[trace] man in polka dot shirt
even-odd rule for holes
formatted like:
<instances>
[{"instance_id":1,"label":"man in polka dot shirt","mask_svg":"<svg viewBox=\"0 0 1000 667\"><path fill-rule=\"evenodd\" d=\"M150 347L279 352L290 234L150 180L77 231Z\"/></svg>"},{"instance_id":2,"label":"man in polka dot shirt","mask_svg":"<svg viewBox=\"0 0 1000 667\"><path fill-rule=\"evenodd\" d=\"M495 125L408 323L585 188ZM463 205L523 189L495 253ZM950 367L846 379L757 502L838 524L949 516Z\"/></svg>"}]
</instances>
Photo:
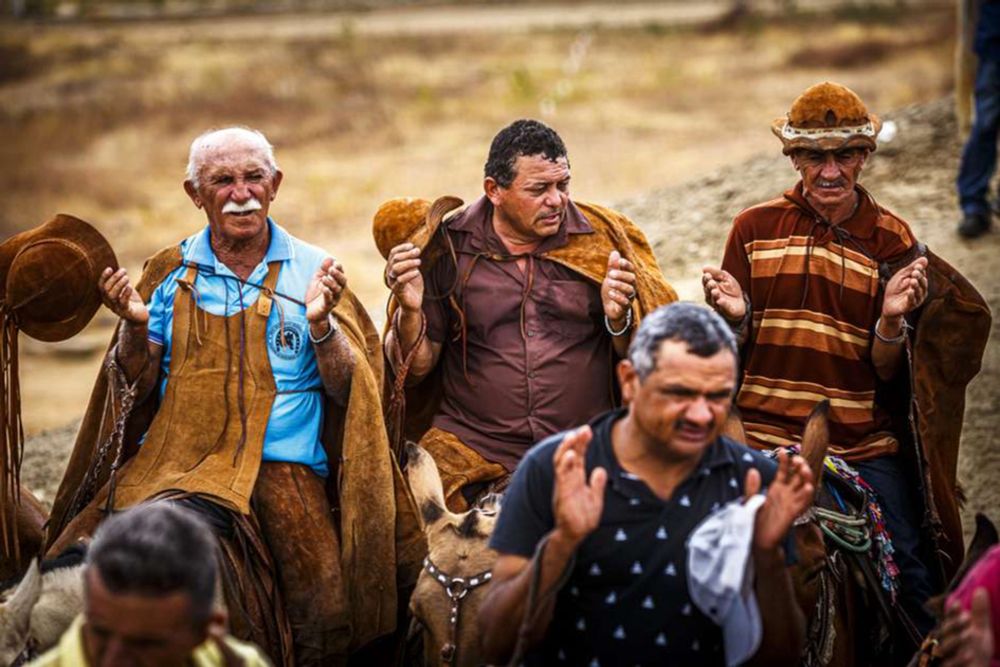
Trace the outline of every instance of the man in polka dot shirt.
<instances>
[{"instance_id":1,"label":"man in polka dot shirt","mask_svg":"<svg viewBox=\"0 0 1000 667\"><path fill-rule=\"evenodd\" d=\"M692 304L671 304L645 318L618 370L625 408L605 413L581 428L546 439L534 447L519 465L507 494L490 545L501 554L493 570L493 586L478 618L487 660L505 664L514 650L532 584L531 558L541 540L547 539L541 558L537 600L524 665L725 665L722 629L692 603L687 586L687 538L700 522L725 503L757 493L765 483L767 496L755 519L752 552L756 573L755 590L763 624L763 641L752 662L763 664L795 664L804 641L804 620L795 603L783 546L792 521L811 504L813 489L810 470L800 457L784 458L778 463L719 435L730 408L737 375L736 345L728 326L712 311ZM565 576L565 582L555 595L549 595Z\"/></svg>"}]
</instances>

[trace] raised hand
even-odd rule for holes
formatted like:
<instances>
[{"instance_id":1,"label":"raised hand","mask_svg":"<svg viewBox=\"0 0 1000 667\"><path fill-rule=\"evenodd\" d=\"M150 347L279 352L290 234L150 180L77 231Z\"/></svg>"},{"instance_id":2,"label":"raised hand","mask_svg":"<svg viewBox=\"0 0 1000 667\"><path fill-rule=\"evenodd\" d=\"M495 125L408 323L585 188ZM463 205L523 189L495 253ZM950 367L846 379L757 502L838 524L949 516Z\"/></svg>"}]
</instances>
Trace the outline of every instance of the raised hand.
<instances>
[{"instance_id":1,"label":"raised hand","mask_svg":"<svg viewBox=\"0 0 1000 667\"><path fill-rule=\"evenodd\" d=\"M553 509L555 520L555 532L560 533L567 543L575 547L598 526L602 515L607 473L604 468L598 467L591 472L589 483L586 477L586 452L592 436L590 426L583 426L569 433L559 445L553 457L555 472L555 482L553 492Z\"/></svg>"},{"instance_id":2,"label":"raised hand","mask_svg":"<svg viewBox=\"0 0 1000 667\"><path fill-rule=\"evenodd\" d=\"M609 254L606 275L602 283L600 291L604 312L610 322L619 322L625 318L636 295L636 277L633 265L627 260L621 257L619 251L615 250Z\"/></svg>"},{"instance_id":3,"label":"raised hand","mask_svg":"<svg viewBox=\"0 0 1000 667\"><path fill-rule=\"evenodd\" d=\"M942 667L989 667L994 651L995 638L992 633L989 595L986 589L980 588L973 592L970 612L963 611L957 601L948 606L939 635Z\"/></svg>"},{"instance_id":4,"label":"raised hand","mask_svg":"<svg viewBox=\"0 0 1000 667\"><path fill-rule=\"evenodd\" d=\"M704 267L702 280L706 303L712 307L726 319L733 322L742 320L746 312L746 303L742 289L739 283L731 274L726 271L712 267Z\"/></svg>"},{"instance_id":5,"label":"raised hand","mask_svg":"<svg viewBox=\"0 0 1000 667\"><path fill-rule=\"evenodd\" d=\"M763 550L772 550L781 544L796 518L811 506L814 496L814 487L812 481L812 473L806 461L802 457L781 451L778 455L778 470L767 491L766 499L756 515L754 537L754 547ZM760 472L752 468L746 474L744 489L746 499L759 492L761 485Z\"/></svg>"},{"instance_id":6,"label":"raised hand","mask_svg":"<svg viewBox=\"0 0 1000 667\"><path fill-rule=\"evenodd\" d=\"M413 312L422 309L424 286L423 276L420 271L420 248L411 243L404 243L394 247L390 252L387 263L386 274L387 284L403 309Z\"/></svg>"},{"instance_id":7,"label":"raised hand","mask_svg":"<svg viewBox=\"0 0 1000 667\"><path fill-rule=\"evenodd\" d=\"M920 257L895 273L886 285L881 315L883 319L891 319L900 317L910 312L922 304L927 295L928 280L926 273L928 261L926 257Z\"/></svg>"},{"instance_id":8,"label":"raised hand","mask_svg":"<svg viewBox=\"0 0 1000 667\"><path fill-rule=\"evenodd\" d=\"M332 257L327 257L316 271L307 288L305 299L307 320L311 323L323 322L339 301L347 284L347 279L342 265Z\"/></svg>"},{"instance_id":9,"label":"raised hand","mask_svg":"<svg viewBox=\"0 0 1000 667\"><path fill-rule=\"evenodd\" d=\"M131 285L125 268L120 268L115 272L109 266L102 273L98 281L98 286L102 301L115 315L133 324L147 324L149 320L149 312L141 297Z\"/></svg>"}]
</instances>

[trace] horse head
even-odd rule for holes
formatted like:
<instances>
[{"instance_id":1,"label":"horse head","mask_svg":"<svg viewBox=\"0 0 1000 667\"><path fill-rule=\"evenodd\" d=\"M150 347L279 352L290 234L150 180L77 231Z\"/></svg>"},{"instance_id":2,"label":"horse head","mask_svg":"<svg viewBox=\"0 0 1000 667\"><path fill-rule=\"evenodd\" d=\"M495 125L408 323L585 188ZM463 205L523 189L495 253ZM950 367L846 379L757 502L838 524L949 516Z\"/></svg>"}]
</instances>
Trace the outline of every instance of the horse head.
<instances>
[{"instance_id":1,"label":"horse head","mask_svg":"<svg viewBox=\"0 0 1000 667\"><path fill-rule=\"evenodd\" d=\"M484 497L471 510L458 514L449 511L445 503L440 475L431 454L410 442L407 446L408 463L406 472L410 487L423 521L428 544L428 558L417 582L410 604L411 613L424 627L424 662L429 666L448 664L464 666L481 665L479 640L475 620L489 585L490 573L498 554L487 546L499 511L500 497L494 494Z\"/></svg>"},{"instance_id":2,"label":"horse head","mask_svg":"<svg viewBox=\"0 0 1000 667\"><path fill-rule=\"evenodd\" d=\"M86 547L79 543L56 557L39 563L34 559L18 583L5 591L0 585L0 665L15 665L56 645L75 617L83 611L83 572Z\"/></svg>"}]
</instances>

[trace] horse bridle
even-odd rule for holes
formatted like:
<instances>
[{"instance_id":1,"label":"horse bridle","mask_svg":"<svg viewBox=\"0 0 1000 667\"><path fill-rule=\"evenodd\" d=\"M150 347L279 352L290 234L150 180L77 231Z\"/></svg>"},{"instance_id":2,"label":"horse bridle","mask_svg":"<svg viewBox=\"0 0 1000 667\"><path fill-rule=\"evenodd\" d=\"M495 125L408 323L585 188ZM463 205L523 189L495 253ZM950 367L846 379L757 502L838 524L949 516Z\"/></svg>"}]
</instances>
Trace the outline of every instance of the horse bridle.
<instances>
[{"instance_id":1,"label":"horse bridle","mask_svg":"<svg viewBox=\"0 0 1000 667\"><path fill-rule=\"evenodd\" d=\"M487 570L470 577L457 577L451 576L441 570L426 556L422 566L444 589L451 603L449 618L450 633L449 640L441 649L441 656L444 663L452 665L455 661L457 650L457 636L460 612L461 602L471 590L489 582L492 578L492 570Z\"/></svg>"}]
</instances>

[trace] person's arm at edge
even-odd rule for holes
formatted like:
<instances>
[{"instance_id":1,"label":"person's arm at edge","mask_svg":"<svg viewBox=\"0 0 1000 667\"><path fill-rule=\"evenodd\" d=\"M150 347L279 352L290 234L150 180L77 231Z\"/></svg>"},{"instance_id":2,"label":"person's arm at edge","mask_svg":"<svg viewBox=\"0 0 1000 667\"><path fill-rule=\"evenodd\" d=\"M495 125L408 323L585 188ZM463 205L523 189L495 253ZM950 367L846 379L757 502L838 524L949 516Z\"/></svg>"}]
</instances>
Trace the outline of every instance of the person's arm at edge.
<instances>
[{"instance_id":1,"label":"person's arm at edge","mask_svg":"<svg viewBox=\"0 0 1000 667\"><path fill-rule=\"evenodd\" d=\"M588 480L586 473L586 454L592 435L590 427L584 426L567 434L559 444L553 455L554 478L552 492L552 514L554 526L539 542L549 541L542 552L540 578L535 600L544 600L543 606L534 612L531 635L527 638L529 647L539 642L544 637L551 622L556 596L550 594L570 564L579 545L598 526L603 510L604 493L608 473L601 467L593 468ZM508 554L499 558L494 569L493 583L480 609L478 624L485 659L489 662L502 664L508 661L516 648L519 630L523 624L532 576L531 561L527 558ZM513 493L518 482L516 478L507 494ZM503 554L503 545L498 545L498 551Z\"/></svg>"},{"instance_id":2,"label":"person's arm at edge","mask_svg":"<svg viewBox=\"0 0 1000 667\"><path fill-rule=\"evenodd\" d=\"M506 554L501 554L494 566L492 584L480 609L478 623L484 659L488 664L507 664L517 644L519 631L522 626L533 575L532 560L521 556ZM527 637L528 647L536 645L544 637L551 622L557 596L546 594L556 585L571 562L577 546L555 528L548 534L540 565L541 572L536 599L543 601L543 605L534 610L534 620L531 625L531 634Z\"/></svg>"},{"instance_id":3,"label":"person's arm at edge","mask_svg":"<svg viewBox=\"0 0 1000 667\"><path fill-rule=\"evenodd\" d=\"M814 495L811 472L802 456L779 455L778 468L767 490L767 497L755 520L754 540L752 550L756 575L755 592L763 626L761 646L748 664L762 667L779 664L797 664L801 658L806 638L806 620L798 605L782 544L793 527L794 521L812 502ZM760 471L750 470L747 475L744 488L747 499L761 489Z\"/></svg>"},{"instance_id":4,"label":"person's arm at edge","mask_svg":"<svg viewBox=\"0 0 1000 667\"><path fill-rule=\"evenodd\" d=\"M781 547L770 549L761 549L754 547L753 555L756 574L755 589L763 626L761 647L748 664L759 665L796 664L801 657L806 637L805 618L798 606L789 570L786 565L784 551Z\"/></svg>"}]
</instances>

